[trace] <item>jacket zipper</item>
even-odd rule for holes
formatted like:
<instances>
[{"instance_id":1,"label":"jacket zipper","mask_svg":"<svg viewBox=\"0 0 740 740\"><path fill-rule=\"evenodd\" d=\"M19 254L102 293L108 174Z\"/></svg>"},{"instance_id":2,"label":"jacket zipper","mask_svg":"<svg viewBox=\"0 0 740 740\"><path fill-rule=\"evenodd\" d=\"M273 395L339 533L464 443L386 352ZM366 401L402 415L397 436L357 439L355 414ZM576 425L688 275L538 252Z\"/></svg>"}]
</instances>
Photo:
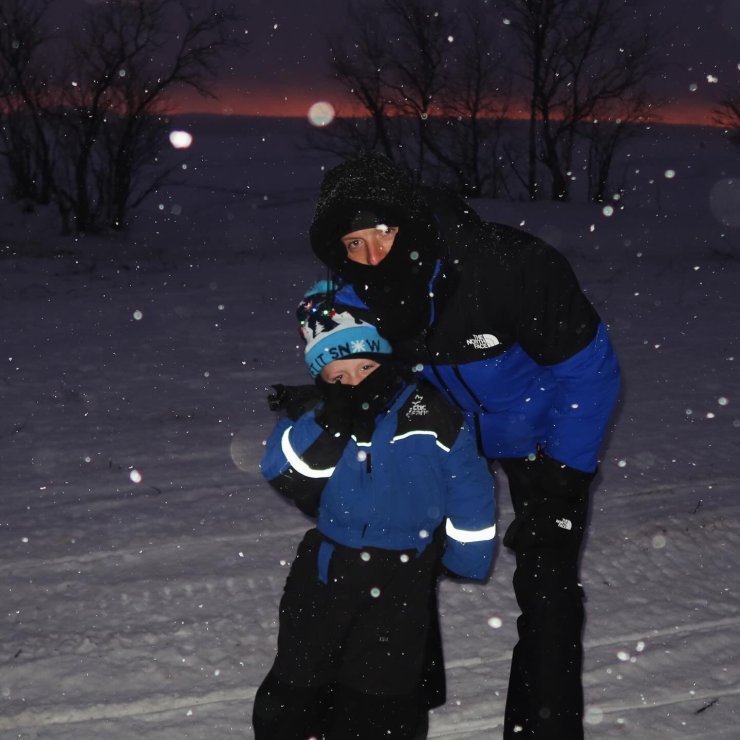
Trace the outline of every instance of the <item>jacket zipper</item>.
<instances>
[{"instance_id":1,"label":"jacket zipper","mask_svg":"<svg viewBox=\"0 0 740 740\"><path fill-rule=\"evenodd\" d=\"M434 294L434 285L441 270L441 260L438 260L432 277L429 283L429 290L431 307L430 310L430 320L429 325L423 330L424 345L429 360L429 364L436 378L440 385L445 391L452 403L465 412L465 407L461 404L443 379L436 366L433 360L433 355L429 343L429 332L436 318L436 306ZM458 381L463 387L478 408L480 412L487 414L488 410L469 386L462 376L457 365L450 365L455 376Z\"/></svg>"},{"instance_id":2,"label":"jacket zipper","mask_svg":"<svg viewBox=\"0 0 740 740\"><path fill-rule=\"evenodd\" d=\"M444 390L451 402L461 410L466 411L465 407L460 402L443 378L436 365L432 360L433 356L428 343L428 330L424 330L424 345L429 359L428 364L439 384ZM479 412L488 414L488 410L473 391L462 376L457 365L449 365L456 378L463 387L478 408Z\"/></svg>"},{"instance_id":3,"label":"jacket zipper","mask_svg":"<svg viewBox=\"0 0 740 740\"><path fill-rule=\"evenodd\" d=\"M464 379L461 374L457 365L453 365L452 368L455 375L458 380L463 386L474 402L479 408L481 412L486 413L489 411L487 409L483 404Z\"/></svg>"}]
</instances>

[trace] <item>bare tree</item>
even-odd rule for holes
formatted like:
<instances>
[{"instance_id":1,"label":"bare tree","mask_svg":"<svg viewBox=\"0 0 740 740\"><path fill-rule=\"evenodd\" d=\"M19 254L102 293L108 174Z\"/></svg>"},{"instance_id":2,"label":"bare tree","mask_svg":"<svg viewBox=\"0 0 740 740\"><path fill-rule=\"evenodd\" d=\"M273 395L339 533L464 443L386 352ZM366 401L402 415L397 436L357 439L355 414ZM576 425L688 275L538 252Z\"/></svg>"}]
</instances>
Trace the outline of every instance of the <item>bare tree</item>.
<instances>
[{"instance_id":1,"label":"bare tree","mask_svg":"<svg viewBox=\"0 0 740 740\"><path fill-rule=\"evenodd\" d=\"M428 150L435 151L432 121L432 114L441 112L442 99L449 83L449 72L451 40L456 32L456 22L454 16L441 10L432 0L384 0L388 21L391 25L392 33L388 34L390 50L389 74L386 82L391 92L397 113L414 122L416 133L416 161L411 163L418 177L423 178Z\"/></svg>"},{"instance_id":2,"label":"bare tree","mask_svg":"<svg viewBox=\"0 0 740 740\"><path fill-rule=\"evenodd\" d=\"M529 83L528 100L529 113L528 122L528 142L527 175L526 180L529 198L535 201L539 196L539 181L537 169L539 141L538 135L540 104L544 82L548 76L548 46L555 42L550 42L551 29L558 27L561 9L556 3L545 0L509 0L504 7L511 13L507 21L515 31L522 55L522 63L513 65L519 75Z\"/></svg>"},{"instance_id":3,"label":"bare tree","mask_svg":"<svg viewBox=\"0 0 740 740\"><path fill-rule=\"evenodd\" d=\"M448 79L450 40L454 31L454 18L437 9L431 0L381 0L370 8L370 3L358 0L349 6L349 30L330 40L331 56L329 64L334 77L342 83L369 117L372 124L366 125L359 121L341 122L323 138L338 140L349 147L379 150L415 171L420 178L429 162L429 153L434 147L432 114L440 112L441 101ZM332 148L342 154L342 145Z\"/></svg>"},{"instance_id":4,"label":"bare tree","mask_svg":"<svg viewBox=\"0 0 740 740\"><path fill-rule=\"evenodd\" d=\"M729 88L724 91L722 96L714 110L714 121L727 130L733 143L740 145L740 89L733 89Z\"/></svg>"},{"instance_id":5,"label":"bare tree","mask_svg":"<svg viewBox=\"0 0 740 740\"><path fill-rule=\"evenodd\" d=\"M588 199L594 202L601 203L607 201L613 162L617 152L625 142L641 135L643 126L656 118L642 94L637 94L632 100L625 99L614 105L611 111L602 111L602 118L583 125L580 130L588 145Z\"/></svg>"},{"instance_id":6,"label":"bare tree","mask_svg":"<svg viewBox=\"0 0 740 740\"><path fill-rule=\"evenodd\" d=\"M8 165L11 197L22 201L45 204L50 201L53 190L53 145L48 128L45 98L47 93L48 71L44 69L41 55L50 38L45 16L52 0L0 0L0 156L4 157Z\"/></svg>"},{"instance_id":7,"label":"bare tree","mask_svg":"<svg viewBox=\"0 0 740 740\"><path fill-rule=\"evenodd\" d=\"M234 11L220 8L215 1L204 8L193 0L115 0L101 5L91 6L80 34L73 45L73 75L62 96L61 131L65 139L64 157L57 179L56 197L63 221L79 232L102 227L123 228L129 210L160 185L169 172L157 165L156 155L165 142L166 120L172 93L183 86L193 88L203 95L213 97L210 85L216 74L218 57L227 48L240 44L233 34L237 17Z\"/></svg>"},{"instance_id":8,"label":"bare tree","mask_svg":"<svg viewBox=\"0 0 740 740\"><path fill-rule=\"evenodd\" d=\"M480 195L485 189L496 193L500 177L495 140L506 112L508 88L503 79L499 55L491 52L491 30L477 13L447 13L429 0L383 0L374 4L357 0L349 6L349 30L331 39L330 70L360 105L368 118L339 119L330 129L313 136L314 144L342 155L361 149L378 150L414 171L418 178L449 184L462 193Z\"/></svg>"},{"instance_id":9,"label":"bare tree","mask_svg":"<svg viewBox=\"0 0 740 740\"><path fill-rule=\"evenodd\" d=\"M504 69L502 52L492 47L493 32L480 12L464 13L460 29L461 37L455 46L458 51L451 69L448 83L441 97L448 134L439 145L432 144L432 149L437 157L456 179L456 190L467 196L498 195L502 184L501 158L499 151L503 124L509 112L511 97L510 77Z\"/></svg>"},{"instance_id":10,"label":"bare tree","mask_svg":"<svg viewBox=\"0 0 740 740\"><path fill-rule=\"evenodd\" d=\"M654 46L647 26L635 27L622 0L505 0L505 6L509 12L511 27L519 43L523 59L516 69L529 86L529 125L528 190L530 199L536 199L541 194L536 162L541 161L550 173L552 199L565 200L569 199L575 146L581 124L598 118L621 100L632 97L647 102L647 96L642 89L646 81L656 70L653 53Z\"/></svg>"},{"instance_id":11,"label":"bare tree","mask_svg":"<svg viewBox=\"0 0 740 740\"><path fill-rule=\"evenodd\" d=\"M350 41L345 40L345 35L334 35L329 42L331 56L330 65L334 77L349 91L369 117L369 125L356 121L337 122L342 129L337 138L350 144L350 151L379 149L392 160L396 157L396 145L393 139L388 116L394 109L388 93L387 68L389 63L388 46L382 24L378 22L379 15L368 15L365 8L356 2L351 2L348 7L350 25L353 31Z\"/></svg>"}]
</instances>

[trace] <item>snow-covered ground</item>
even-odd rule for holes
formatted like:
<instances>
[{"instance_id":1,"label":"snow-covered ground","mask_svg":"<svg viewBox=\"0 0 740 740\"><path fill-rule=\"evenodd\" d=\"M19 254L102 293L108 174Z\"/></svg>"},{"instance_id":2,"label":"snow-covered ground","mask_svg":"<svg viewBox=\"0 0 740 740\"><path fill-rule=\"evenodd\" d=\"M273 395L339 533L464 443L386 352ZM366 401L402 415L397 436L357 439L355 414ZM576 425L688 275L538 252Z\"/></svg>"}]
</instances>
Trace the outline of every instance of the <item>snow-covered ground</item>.
<instances>
[{"instance_id":1,"label":"snow-covered ground","mask_svg":"<svg viewBox=\"0 0 740 740\"><path fill-rule=\"evenodd\" d=\"M60 238L51 212L24 219L7 203L0 204L0 575L3 620L0 629L0 738L147 740L249 738L252 698L273 658L278 600L294 549L309 522L261 481L257 464L273 420L264 399L272 382L306 382L293 310L304 287L325 274L311 256L306 234L323 169L335 162L301 145L305 123L226 119L191 120L195 140L180 182L148 201L125 238ZM737 738L740 719L740 156L715 129L655 128L647 139L634 142L624 163L629 191L610 217L591 204L476 202L485 217L526 226L565 251L610 329L624 369L624 396L603 456L583 568L588 610L585 675L587 739L667 740ZM440 594L449 681L449 703L432 714L431 738L499 738L517 612L510 584L514 559L502 548L489 584L443 582ZM500 532L512 517L504 480L499 484Z\"/></svg>"}]
</instances>

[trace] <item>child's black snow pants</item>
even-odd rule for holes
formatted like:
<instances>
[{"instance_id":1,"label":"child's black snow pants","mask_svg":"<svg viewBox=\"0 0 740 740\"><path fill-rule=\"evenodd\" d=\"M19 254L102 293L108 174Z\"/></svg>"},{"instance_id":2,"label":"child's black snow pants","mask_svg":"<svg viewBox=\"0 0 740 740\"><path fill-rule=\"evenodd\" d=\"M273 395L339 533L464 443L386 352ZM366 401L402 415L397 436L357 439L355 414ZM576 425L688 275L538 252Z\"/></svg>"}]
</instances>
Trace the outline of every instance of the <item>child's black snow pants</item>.
<instances>
[{"instance_id":1,"label":"child's black snow pants","mask_svg":"<svg viewBox=\"0 0 740 740\"><path fill-rule=\"evenodd\" d=\"M326 583L319 576L318 555L324 538L314 529L305 535L289 573L281 602L277 656L270 672L256 694L253 717L256 740L303 740L311 736L328 740L375 740L385 736L400 740L412 737L418 716L418 690L428 629L430 597L438 574L440 553L434 542L420 555L413 551L400 552L368 548L360 550L333 545Z\"/></svg>"}]
</instances>

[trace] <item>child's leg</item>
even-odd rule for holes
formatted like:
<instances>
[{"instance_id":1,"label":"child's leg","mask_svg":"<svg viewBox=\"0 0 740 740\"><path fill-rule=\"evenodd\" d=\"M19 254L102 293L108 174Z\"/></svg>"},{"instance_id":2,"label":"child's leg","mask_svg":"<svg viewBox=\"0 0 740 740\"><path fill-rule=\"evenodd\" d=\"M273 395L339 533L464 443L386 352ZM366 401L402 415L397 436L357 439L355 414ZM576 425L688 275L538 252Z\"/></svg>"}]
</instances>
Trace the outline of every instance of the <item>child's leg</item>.
<instances>
[{"instance_id":1,"label":"child's leg","mask_svg":"<svg viewBox=\"0 0 740 740\"><path fill-rule=\"evenodd\" d=\"M320 724L327 687L333 682L339 653L355 608L348 600L343 584L332 581L328 584L321 582L318 575L317 561L318 549L323 539L313 530L308 532L301 543L287 579L280 605L278 652L271 670L255 697L252 717L257 740L302 740L313 735L320 738Z\"/></svg>"},{"instance_id":2,"label":"child's leg","mask_svg":"<svg viewBox=\"0 0 740 740\"><path fill-rule=\"evenodd\" d=\"M419 717L419 688L429 623L429 607L439 567L439 551L431 545L422 555L381 551L367 551L353 555L357 562L343 564L353 575L353 579L364 596L351 631L347 637L339 672L334 708L327 734L328 740L392 738L402 740L413 738Z\"/></svg>"},{"instance_id":3,"label":"child's leg","mask_svg":"<svg viewBox=\"0 0 740 740\"><path fill-rule=\"evenodd\" d=\"M439 617L437 586L432 590L429 605L429 629L425 651L424 666L419 691L419 699L420 711L425 713L430 709L441 706L446 702L446 681L441 631Z\"/></svg>"},{"instance_id":4,"label":"child's leg","mask_svg":"<svg viewBox=\"0 0 740 740\"><path fill-rule=\"evenodd\" d=\"M337 712L332 723L325 736L326 740L379 740L379 738L391 738L395 740L413 740L418 718L418 699L416 693L390 696L363 694L346 687L336 687L336 703L342 710Z\"/></svg>"},{"instance_id":5,"label":"child's leg","mask_svg":"<svg viewBox=\"0 0 740 740\"><path fill-rule=\"evenodd\" d=\"M315 687L297 687L280 681L271 670L261 685L255 697L252 720L255 740L304 740L310 737L320 737L321 729L320 707L321 701L320 689Z\"/></svg>"}]
</instances>

